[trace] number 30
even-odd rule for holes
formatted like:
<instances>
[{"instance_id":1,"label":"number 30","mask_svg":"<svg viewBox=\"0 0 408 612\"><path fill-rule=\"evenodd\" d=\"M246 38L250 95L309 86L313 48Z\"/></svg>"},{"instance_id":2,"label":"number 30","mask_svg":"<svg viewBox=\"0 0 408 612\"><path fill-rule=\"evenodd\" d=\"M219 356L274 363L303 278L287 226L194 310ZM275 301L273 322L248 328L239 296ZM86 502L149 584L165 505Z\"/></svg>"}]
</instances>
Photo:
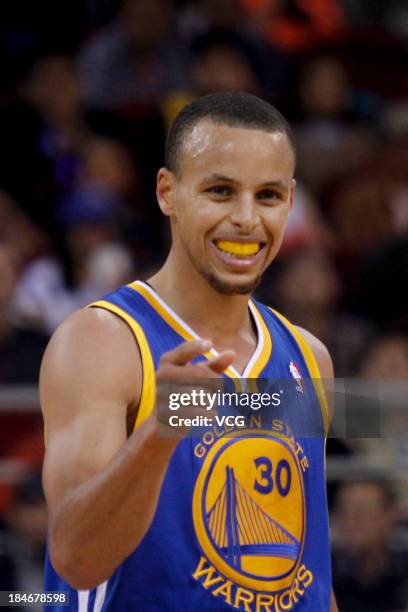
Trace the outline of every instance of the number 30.
<instances>
[{"instance_id":1,"label":"number 30","mask_svg":"<svg viewBox=\"0 0 408 612\"><path fill-rule=\"evenodd\" d=\"M278 463L275 471L275 475L273 475L273 465L271 460L268 457L262 456L255 459L254 462L258 470L258 479L255 478L254 489L260 493L265 494L272 492L275 483L280 496L284 497L288 494L291 484L291 473L290 466L287 460L281 459ZM284 472L287 478L282 478Z\"/></svg>"}]
</instances>

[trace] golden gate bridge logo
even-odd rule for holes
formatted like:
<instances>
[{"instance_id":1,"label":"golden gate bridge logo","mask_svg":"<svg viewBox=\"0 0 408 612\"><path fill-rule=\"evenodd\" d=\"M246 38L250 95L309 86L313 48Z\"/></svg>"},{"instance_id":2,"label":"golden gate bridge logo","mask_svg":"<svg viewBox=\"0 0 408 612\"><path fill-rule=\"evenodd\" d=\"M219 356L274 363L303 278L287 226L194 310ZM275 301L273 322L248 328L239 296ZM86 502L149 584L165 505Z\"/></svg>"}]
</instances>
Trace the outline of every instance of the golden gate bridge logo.
<instances>
[{"instance_id":1,"label":"golden gate bridge logo","mask_svg":"<svg viewBox=\"0 0 408 612\"><path fill-rule=\"evenodd\" d=\"M212 541L219 554L235 569L240 571L242 557L271 556L296 561L299 554L301 543L287 530L263 510L239 482L236 478L232 467L226 465L225 472L225 481L218 496L210 509L205 516L205 522Z\"/></svg>"},{"instance_id":2,"label":"golden gate bridge logo","mask_svg":"<svg viewBox=\"0 0 408 612\"><path fill-rule=\"evenodd\" d=\"M230 438L222 438L213 445L204 460L196 482L193 498L193 520L198 541L204 554L219 572L234 583L245 588L273 592L286 588L291 585L302 557L306 531L305 501L302 471L297 456L287 439L277 436L271 436L269 432L251 432L244 436L240 433Z\"/></svg>"}]
</instances>

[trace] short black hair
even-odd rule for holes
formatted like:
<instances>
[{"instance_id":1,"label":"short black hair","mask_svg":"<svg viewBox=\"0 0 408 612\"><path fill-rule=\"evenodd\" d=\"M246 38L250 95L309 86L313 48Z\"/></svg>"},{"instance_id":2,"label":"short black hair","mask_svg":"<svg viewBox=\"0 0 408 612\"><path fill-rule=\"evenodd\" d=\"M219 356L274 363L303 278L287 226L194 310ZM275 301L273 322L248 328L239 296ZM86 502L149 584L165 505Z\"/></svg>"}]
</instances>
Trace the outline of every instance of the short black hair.
<instances>
[{"instance_id":1,"label":"short black hair","mask_svg":"<svg viewBox=\"0 0 408 612\"><path fill-rule=\"evenodd\" d=\"M185 138L200 120L208 119L218 124L222 124L231 127L239 127L257 129L272 133L280 133L286 135L295 156L295 140L291 129L285 118L274 106L254 95L243 91L225 91L206 95L189 103L179 112L171 126L166 139L165 156L165 164L167 169L177 175L179 171L180 155Z\"/></svg>"}]
</instances>

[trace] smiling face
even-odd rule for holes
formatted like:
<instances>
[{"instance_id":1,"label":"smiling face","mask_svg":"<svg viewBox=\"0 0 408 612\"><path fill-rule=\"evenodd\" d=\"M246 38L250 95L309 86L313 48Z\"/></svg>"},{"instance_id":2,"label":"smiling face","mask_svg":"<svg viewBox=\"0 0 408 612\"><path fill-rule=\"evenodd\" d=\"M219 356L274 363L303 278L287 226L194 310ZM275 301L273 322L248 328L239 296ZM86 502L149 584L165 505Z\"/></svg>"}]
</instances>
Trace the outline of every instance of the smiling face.
<instances>
[{"instance_id":1,"label":"smiling face","mask_svg":"<svg viewBox=\"0 0 408 612\"><path fill-rule=\"evenodd\" d=\"M270 133L256 129L232 127L201 119L186 138L180 158L178 177L165 169L160 169L158 177L157 195L162 211L171 218L173 244L172 249L179 273L198 272L217 291L227 295L251 293L258 284L263 272L275 257L280 246L288 213L292 202L294 185L294 155L286 135L282 133Z\"/></svg>"}]
</instances>

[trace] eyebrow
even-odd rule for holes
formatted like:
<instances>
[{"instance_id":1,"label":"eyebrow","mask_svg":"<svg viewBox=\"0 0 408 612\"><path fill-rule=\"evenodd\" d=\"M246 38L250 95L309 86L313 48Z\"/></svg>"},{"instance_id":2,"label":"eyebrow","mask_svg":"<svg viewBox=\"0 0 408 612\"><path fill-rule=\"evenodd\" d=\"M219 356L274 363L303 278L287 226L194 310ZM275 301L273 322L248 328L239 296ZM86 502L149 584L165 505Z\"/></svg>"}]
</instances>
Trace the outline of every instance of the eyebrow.
<instances>
[{"instance_id":1,"label":"eyebrow","mask_svg":"<svg viewBox=\"0 0 408 612\"><path fill-rule=\"evenodd\" d=\"M232 183L237 184L239 181L230 177L218 173L214 173L209 176L204 178L203 182L207 183L208 182L212 182L219 181ZM285 190L289 189L289 185L282 181L278 180L270 180L260 184L260 187L265 187L272 186L280 189Z\"/></svg>"},{"instance_id":2,"label":"eyebrow","mask_svg":"<svg viewBox=\"0 0 408 612\"><path fill-rule=\"evenodd\" d=\"M217 173L214 173L204 178L204 182L222 181L227 182L235 183L238 182L234 179Z\"/></svg>"}]
</instances>

